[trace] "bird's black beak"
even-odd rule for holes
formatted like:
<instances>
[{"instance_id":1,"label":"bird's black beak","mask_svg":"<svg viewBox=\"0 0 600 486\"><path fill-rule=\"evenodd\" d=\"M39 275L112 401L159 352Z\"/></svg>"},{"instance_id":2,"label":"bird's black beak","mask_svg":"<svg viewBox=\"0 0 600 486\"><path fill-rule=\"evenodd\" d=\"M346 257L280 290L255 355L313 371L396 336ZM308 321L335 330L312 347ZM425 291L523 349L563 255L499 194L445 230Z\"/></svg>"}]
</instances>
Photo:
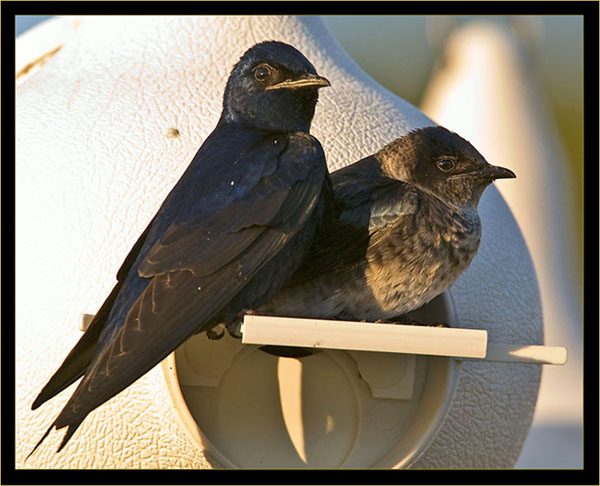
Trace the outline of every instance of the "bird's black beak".
<instances>
[{"instance_id":1,"label":"bird's black beak","mask_svg":"<svg viewBox=\"0 0 600 486\"><path fill-rule=\"evenodd\" d=\"M327 87L331 85L329 81L325 78L314 74L309 73L298 77L294 79L288 79L273 85L266 87L265 90L279 89L286 88L293 89L307 87L312 87L316 88Z\"/></svg>"},{"instance_id":2,"label":"bird's black beak","mask_svg":"<svg viewBox=\"0 0 600 486\"><path fill-rule=\"evenodd\" d=\"M486 168L486 176L494 180L504 178L517 178L514 172L508 169L503 167L490 165L490 166Z\"/></svg>"}]
</instances>

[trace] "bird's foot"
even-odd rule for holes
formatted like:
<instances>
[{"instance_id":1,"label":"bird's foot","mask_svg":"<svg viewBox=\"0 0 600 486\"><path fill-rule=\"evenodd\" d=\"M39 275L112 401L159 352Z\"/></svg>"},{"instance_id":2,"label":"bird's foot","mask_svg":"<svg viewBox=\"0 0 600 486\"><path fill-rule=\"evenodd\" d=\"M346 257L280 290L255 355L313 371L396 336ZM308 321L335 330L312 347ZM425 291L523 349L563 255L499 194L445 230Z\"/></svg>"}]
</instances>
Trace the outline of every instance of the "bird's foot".
<instances>
[{"instance_id":1,"label":"bird's foot","mask_svg":"<svg viewBox=\"0 0 600 486\"><path fill-rule=\"evenodd\" d=\"M214 340L218 340L222 338L224 336L225 332L225 323L221 323L206 331L206 332L208 339Z\"/></svg>"},{"instance_id":2,"label":"bird's foot","mask_svg":"<svg viewBox=\"0 0 600 486\"><path fill-rule=\"evenodd\" d=\"M226 326L228 332L229 332L230 336L236 339L241 339L242 337L241 327L242 321L238 320L231 323Z\"/></svg>"},{"instance_id":3,"label":"bird's foot","mask_svg":"<svg viewBox=\"0 0 600 486\"><path fill-rule=\"evenodd\" d=\"M247 315L260 316L268 316L272 314L268 314L270 313L260 311L256 309L248 309L244 311L243 314Z\"/></svg>"},{"instance_id":4,"label":"bird's foot","mask_svg":"<svg viewBox=\"0 0 600 486\"><path fill-rule=\"evenodd\" d=\"M390 319L384 320L379 320L374 322L380 323L400 325L411 325L427 327L446 328L452 327L447 323L442 322L426 323L421 322L408 315L402 315Z\"/></svg>"},{"instance_id":5,"label":"bird's foot","mask_svg":"<svg viewBox=\"0 0 600 486\"><path fill-rule=\"evenodd\" d=\"M342 311L332 318L334 320L350 321L361 322L366 322L366 320L362 320L347 312L343 311Z\"/></svg>"},{"instance_id":6,"label":"bird's foot","mask_svg":"<svg viewBox=\"0 0 600 486\"><path fill-rule=\"evenodd\" d=\"M423 323L408 315L401 315L388 319L378 319L372 322L379 324L406 325L412 325L428 327L451 328L449 324L441 322L429 323ZM345 312L341 312L334 317L334 319L339 320L352 321L366 323L366 319L359 319Z\"/></svg>"}]
</instances>

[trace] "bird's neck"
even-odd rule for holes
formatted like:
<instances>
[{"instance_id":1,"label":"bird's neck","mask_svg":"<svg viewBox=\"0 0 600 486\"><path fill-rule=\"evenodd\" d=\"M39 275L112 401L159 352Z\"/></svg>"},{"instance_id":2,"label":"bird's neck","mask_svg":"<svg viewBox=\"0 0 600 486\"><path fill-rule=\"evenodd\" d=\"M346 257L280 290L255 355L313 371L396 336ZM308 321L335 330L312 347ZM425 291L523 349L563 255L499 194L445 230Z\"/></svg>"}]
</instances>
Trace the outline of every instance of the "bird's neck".
<instances>
[{"instance_id":1,"label":"bird's neck","mask_svg":"<svg viewBox=\"0 0 600 486\"><path fill-rule=\"evenodd\" d=\"M445 202L433 195L427 194L425 197L429 198L430 203L420 207L427 207L430 214L426 220L435 222L434 226L439 224L439 228L434 228L455 236L460 234L462 238L474 239L478 241L481 234L481 223L477 208L469 205L463 206L452 204Z\"/></svg>"},{"instance_id":2,"label":"bird's neck","mask_svg":"<svg viewBox=\"0 0 600 486\"><path fill-rule=\"evenodd\" d=\"M275 120L268 117L252 116L229 109L224 109L217 125L230 125L266 133L279 133L302 132L309 133L311 121L311 119L307 120L301 119L306 117L277 117Z\"/></svg>"}]
</instances>

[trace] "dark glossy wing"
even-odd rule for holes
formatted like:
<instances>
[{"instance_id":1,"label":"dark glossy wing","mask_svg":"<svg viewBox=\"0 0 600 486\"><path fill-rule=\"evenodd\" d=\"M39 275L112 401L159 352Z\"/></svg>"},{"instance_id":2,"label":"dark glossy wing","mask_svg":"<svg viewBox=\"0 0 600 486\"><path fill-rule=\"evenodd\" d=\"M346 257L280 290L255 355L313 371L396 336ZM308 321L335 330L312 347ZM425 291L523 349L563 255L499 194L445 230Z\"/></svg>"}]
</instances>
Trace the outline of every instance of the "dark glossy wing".
<instances>
[{"instance_id":1,"label":"dark glossy wing","mask_svg":"<svg viewBox=\"0 0 600 486\"><path fill-rule=\"evenodd\" d=\"M147 252L148 246L142 251L152 229L154 236L151 245L163 229L165 222L170 223L169 214L174 214L182 205L182 199L187 205L189 212L198 218L212 207L207 196L211 196L210 191L204 191L208 194L195 201L186 200L174 189L163 205L133 246L117 273L117 283L97 313L86 331L36 398L32 405L32 409L36 409L81 377L91 362L101 335L118 296L120 296L118 303L122 306L128 305L122 294L123 282L140 256ZM231 144L224 144L223 138L230 138L234 136L225 129L209 137L176 187L184 188L187 194L192 193L190 179L187 175L194 171L200 173L197 178L207 183L207 187L215 188L214 179L220 175L218 171L202 171L198 164L208 151L216 158L231 159L241 158L242 149L237 153L229 153L217 147L227 147ZM274 170L278 155L286 146L270 147L269 157L271 165L258 166L250 164L244 182L249 185L255 183L262 173L268 174ZM224 199L235 197L235 193L226 187L227 192L217 186L213 196ZM258 137L250 135L239 140L241 146L252 146ZM131 284L125 290L131 294ZM211 164L205 164L208 169ZM184 219L186 213L182 211Z\"/></svg>"},{"instance_id":2,"label":"dark glossy wing","mask_svg":"<svg viewBox=\"0 0 600 486\"><path fill-rule=\"evenodd\" d=\"M123 323L112 319L124 310L117 301L100 338L101 343L80 384L53 425L59 428L68 427L61 449L89 412L128 386L164 358L188 337L220 313L263 266L276 256L295 234L302 230L317 204L326 176L324 156L319 142L305 133L287 137L284 148L269 152L256 145L246 148L240 165L263 167L256 182L250 185L244 182L244 169L228 171L232 181L241 181L233 197L225 197L233 192L221 192L222 203L204 195L204 203L195 214L189 210L194 201L179 206L172 192L161 209L172 214L168 226L161 222L159 212L155 223L162 231L152 228L136 263L139 276L129 274L124 285L136 286L136 279L146 286L127 312Z\"/></svg>"},{"instance_id":3,"label":"dark glossy wing","mask_svg":"<svg viewBox=\"0 0 600 486\"><path fill-rule=\"evenodd\" d=\"M83 335L67 356L59 368L50 379L32 404L33 411L69 386L82 376L93 358L99 338L112 308L114 302L121 289L125 277L131 268L138 255L147 236L152 223L150 223L131 249L117 274L117 283L94 317Z\"/></svg>"},{"instance_id":4,"label":"dark glossy wing","mask_svg":"<svg viewBox=\"0 0 600 486\"><path fill-rule=\"evenodd\" d=\"M335 223L321 229L301 266L286 283L286 287L309 281L318 276L355 263L360 263L365 256L369 247L375 246L387 227L398 222L398 218L409 217L417 213L419 207L417 193L413 187L401 181L391 179L382 174L379 162L372 155L331 174L334 199L339 211L339 220Z\"/></svg>"}]
</instances>

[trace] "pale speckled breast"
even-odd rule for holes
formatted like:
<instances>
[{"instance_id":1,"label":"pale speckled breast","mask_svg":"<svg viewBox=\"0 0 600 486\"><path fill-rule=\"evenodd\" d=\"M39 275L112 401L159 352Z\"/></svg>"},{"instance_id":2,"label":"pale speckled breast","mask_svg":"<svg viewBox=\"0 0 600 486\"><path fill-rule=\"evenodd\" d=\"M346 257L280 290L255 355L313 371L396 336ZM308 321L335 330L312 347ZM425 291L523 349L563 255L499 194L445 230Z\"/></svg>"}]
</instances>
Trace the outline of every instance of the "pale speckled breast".
<instances>
[{"instance_id":1,"label":"pale speckled breast","mask_svg":"<svg viewBox=\"0 0 600 486\"><path fill-rule=\"evenodd\" d=\"M366 281L373 298L372 308L368 310L369 318L390 318L413 310L425 304L449 288L470 264L477 251L481 235L481 224L476 210L463 211L457 208L450 211L432 204L429 210L436 213L427 217L423 214L415 216L413 224L414 231L409 233L398 228L390 229L384 244L372 249L371 262L365 269Z\"/></svg>"},{"instance_id":2,"label":"pale speckled breast","mask_svg":"<svg viewBox=\"0 0 600 486\"><path fill-rule=\"evenodd\" d=\"M449 288L469 265L478 249L481 233L481 224L476 209L465 210L447 206L432 197L428 204L421 205L420 211L414 215L405 216L380 231L376 238L377 242L368 249L366 259L354 265L343 267L297 286L280 290L272 302L261 310L283 316L335 317L341 314L357 319L372 320L391 318L418 308Z\"/></svg>"}]
</instances>

